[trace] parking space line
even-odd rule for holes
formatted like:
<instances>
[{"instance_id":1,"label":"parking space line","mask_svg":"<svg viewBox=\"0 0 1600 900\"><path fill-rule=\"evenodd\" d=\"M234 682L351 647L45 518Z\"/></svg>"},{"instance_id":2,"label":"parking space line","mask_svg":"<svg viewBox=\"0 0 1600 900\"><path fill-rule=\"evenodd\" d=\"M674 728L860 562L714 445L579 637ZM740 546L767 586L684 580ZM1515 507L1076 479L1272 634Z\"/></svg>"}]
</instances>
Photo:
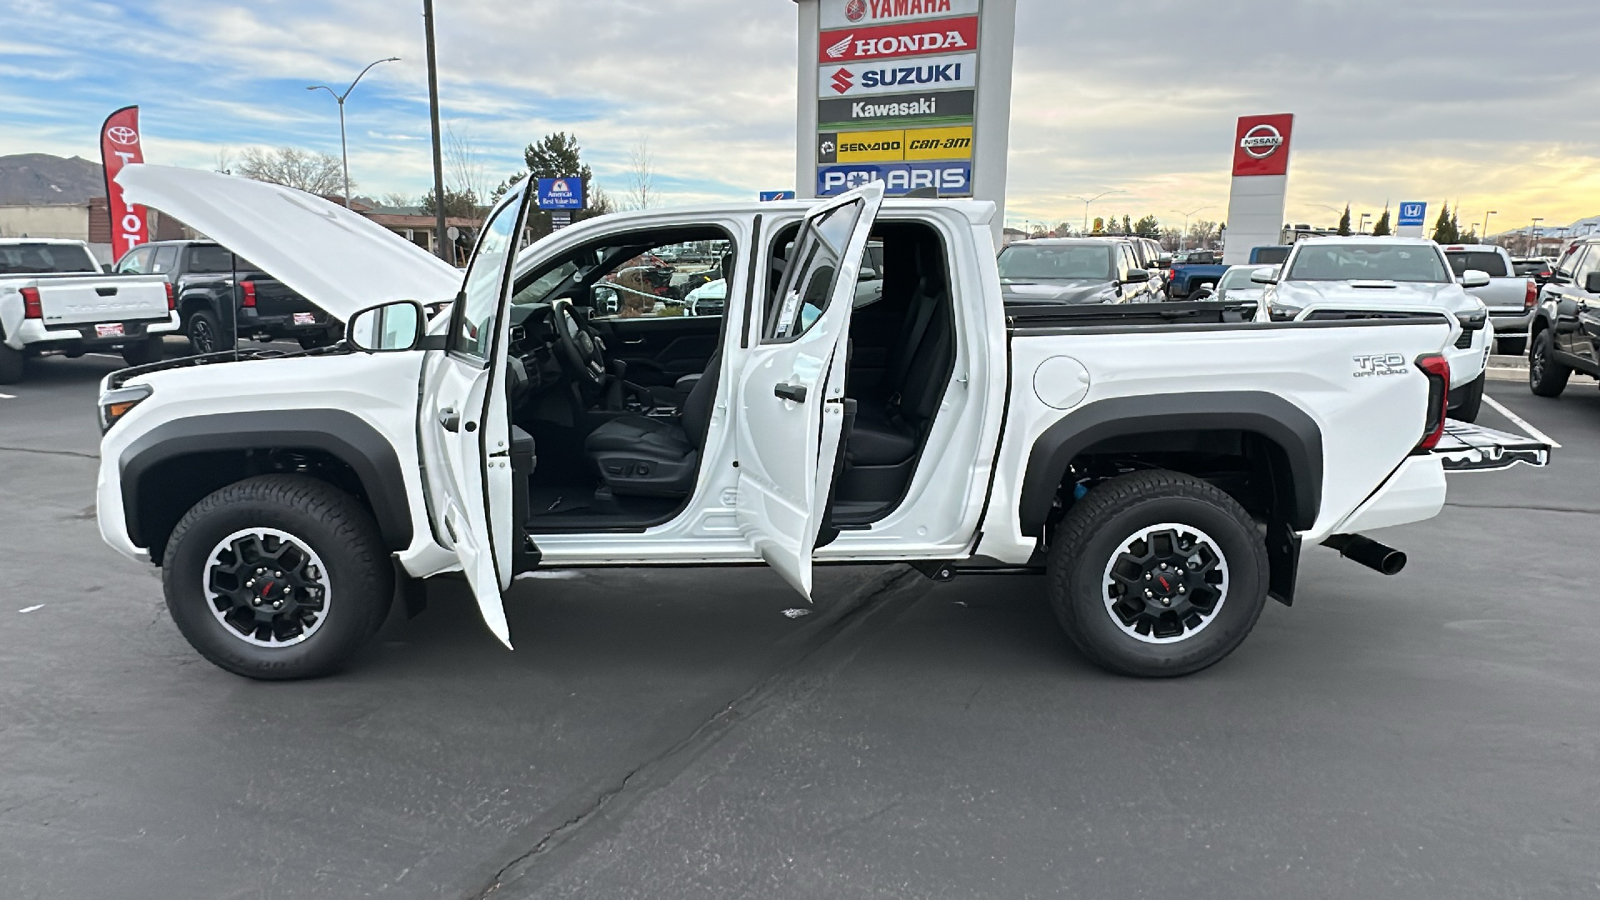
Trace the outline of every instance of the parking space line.
<instances>
[{"instance_id":1,"label":"parking space line","mask_svg":"<svg viewBox=\"0 0 1600 900\"><path fill-rule=\"evenodd\" d=\"M5 399L7 400L12 399L17 399L16 395L13 395L5 393L0 393L0 399Z\"/></svg>"},{"instance_id":2,"label":"parking space line","mask_svg":"<svg viewBox=\"0 0 1600 900\"><path fill-rule=\"evenodd\" d=\"M1562 445L1549 436L1526 421L1492 398L1486 395L1483 400L1531 437L1548 444L1554 449L1560 449Z\"/></svg>"}]
</instances>

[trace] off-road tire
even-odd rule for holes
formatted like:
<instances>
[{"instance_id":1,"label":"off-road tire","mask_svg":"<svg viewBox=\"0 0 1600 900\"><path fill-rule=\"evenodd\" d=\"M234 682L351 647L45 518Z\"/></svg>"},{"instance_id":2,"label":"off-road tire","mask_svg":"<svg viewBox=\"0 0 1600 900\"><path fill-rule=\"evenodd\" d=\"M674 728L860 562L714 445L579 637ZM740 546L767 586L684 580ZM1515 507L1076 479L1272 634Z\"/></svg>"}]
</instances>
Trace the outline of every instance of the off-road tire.
<instances>
[{"instance_id":1,"label":"off-road tire","mask_svg":"<svg viewBox=\"0 0 1600 900\"><path fill-rule=\"evenodd\" d=\"M0 343L0 384L14 384L23 381L25 373L25 353Z\"/></svg>"},{"instance_id":2,"label":"off-road tire","mask_svg":"<svg viewBox=\"0 0 1600 900\"><path fill-rule=\"evenodd\" d=\"M136 342L129 343L122 346L121 353L128 366L133 367L151 364L162 360L164 353L163 337L154 334Z\"/></svg>"},{"instance_id":3,"label":"off-road tire","mask_svg":"<svg viewBox=\"0 0 1600 900\"><path fill-rule=\"evenodd\" d=\"M1475 379L1459 390L1452 392L1452 403L1448 411L1449 418L1468 423L1475 422L1481 410L1486 380L1486 372L1483 372ZM1458 395L1460 398L1458 403L1453 401Z\"/></svg>"},{"instance_id":4,"label":"off-road tire","mask_svg":"<svg viewBox=\"0 0 1600 900\"><path fill-rule=\"evenodd\" d=\"M283 680L321 677L340 670L385 621L394 592L394 573L371 513L354 498L330 484L301 475L270 475L251 478L223 487L197 503L176 525L163 554L163 583L169 613L187 640L207 661L236 674L258 680ZM260 647L244 641L212 614L204 587L208 560L216 544L240 530L268 526L288 533L311 548L323 562L329 584L326 621L300 643L281 647Z\"/></svg>"},{"instance_id":5,"label":"off-road tire","mask_svg":"<svg viewBox=\"0 0 1600 900\"><path fill-rule=\"evenodd\" d=\"M1572 373L1571 369L1551 359L1549 354L1553 346L1552 332L1547 329L1542 331L1534 338L1529 357L1529 385L1533 394L1544 397L1558 397L1564 390Z\"/></svg>"},{"instance_id":6,"label":"off-road tire","mask_svg":"<svg viewBox=\"0 0 1600 900\"><path fill-rule=\"evenodd\" d=\"M1232 652L1252 630L1265 604L1270 572L1264 540L1254 520L1233 498L1215 486L1187 475L1165 470L1148 470L1115 477L1093 488L1071 507L1055 532L1047 557L1047 594L1060 625L1074 645L1092 662L1114 673L1139 677L1172 677L1190 674L1214 664ZM1215 619L1192 636L1169 643L1145 643L1122 630L1106 607L1104 577L1107 567L1124 542L1143 528L1165 523L1176 523L1200 529L1216 542L1228 565L1228 590Z\"/></svg>"},{"instance_id":7,"label":"off-road tire","mask_svg":"<svg viewBox=\"0 0 1600 900\"><path fill-rule=\"evenodd\" d=\"M195 354L202 354L225 351L233 349L233 343L225 333L216 315L209 310L203 309L192 312L185 325L185 333Z\"/></svg>"}]
</instances>

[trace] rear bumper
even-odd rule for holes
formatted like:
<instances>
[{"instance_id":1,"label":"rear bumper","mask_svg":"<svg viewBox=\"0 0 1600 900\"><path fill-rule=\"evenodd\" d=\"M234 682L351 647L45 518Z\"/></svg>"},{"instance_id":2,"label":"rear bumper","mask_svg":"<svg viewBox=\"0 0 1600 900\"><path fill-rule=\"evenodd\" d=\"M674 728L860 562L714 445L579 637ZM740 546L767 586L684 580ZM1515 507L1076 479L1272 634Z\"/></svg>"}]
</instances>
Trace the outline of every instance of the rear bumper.
<instances>
[{"instance_id":1,"label":"rear bumper","mask_svg":"<svg viewBox=\"0 0 1600 900\"><path fill-rule=\"evenodd\" d=\"M48 350L67 350L80 348L113 347L141 340L147 337L178 332L180 325L178 314L172 311L164 318L99 324L122 324L124 333L118 336L102 337L97 334L95 323L48 327L39 319L25 319L13 334L7 335L6 344L16 349L32 346Z\"/></svg>"},{"instance_id":2,"label":"rear bumper","mask_svg":"<svg viewBox=\"0 0 1600 900\"><path fill-rule=\"evenodd\" d=\"M240 336L248 338L263 337L295 337L342 331L342 325L335 320L330 320L325 313L304 311L297 313L292 312L279 314L259 315L253 310L241 309L238 324ZM295 322L296 315L313 317L310 322Z\"/></svg>"},{"instance_id":3,"label":"rear bumper","mask_svg":"<svg viewBox=\"0 0 1600 900\"><path fill-rule=\"evenodd\" d=\"M1330 533L1352 534L1430 519L1440 512L1446 499L1447 489L1442 459L1432 455L1409 456L1380 488Z\"/></svg>"},{"instance_id":4,"label":"rear bumper","mask_svg":"<svg viewBox=\"0 0 1600 900\"><path fill-rule=\"evenodd\" d=\"M1490 310L1490 320L1497 334L1502 337L1510 337L1525 336L1529 331L1535 315L1536 307L1527 310L1505 311Z\"/></svg>"}]
</instances>

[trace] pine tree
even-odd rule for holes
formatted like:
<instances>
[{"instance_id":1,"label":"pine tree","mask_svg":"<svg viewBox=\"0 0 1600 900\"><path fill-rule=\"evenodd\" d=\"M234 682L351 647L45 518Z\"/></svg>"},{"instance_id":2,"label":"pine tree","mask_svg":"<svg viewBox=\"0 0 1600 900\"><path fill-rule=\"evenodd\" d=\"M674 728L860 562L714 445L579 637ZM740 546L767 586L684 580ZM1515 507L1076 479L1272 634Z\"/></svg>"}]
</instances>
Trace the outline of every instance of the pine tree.
<instances>
[{"instance_id":1,"label":"pine tree","mask_svg":"<svg viewBox=\"0 0 1600 900\"><path fill-rule=\"evenodd\" d=\"M1161 229L1159 221L1155 216L1147 214L1133 224L1133 233L1143 236L1150 237L1154 237L1160 233Z\"/></svg>"},{"instance_id":2,"label":"pine tree","mask_svg":"<svg viewBox=\"0 0 1600 900\"><path fill-rule=\"evenodd\" d=\"M1391 216L1390 211L1387 206L1377 221L1371 234L1374 236L1387 236L1392 233L1391 224Z\"/></svg>"},{"instance_id":3,"label":"pine tree","mask_svg":"<svg viewBox=\"0 0 1600 900\"><path fill-rule=\"evenodd\" d=\"M1452 230L1452 215L1448 203L1442 205L1431 239L1438 243L1444 244L1453 243L1456 236Z\"/></svg>"},{"instance_id":4,"label":"pine tree","mask_svg":"<svg viewBox=\"0 0 1600 900\"><path fill-rule=\"evenodd\" d=\"M1341 236L1349 236L1352 234L1351 225L1351 211L1348 202L1339 220L1337 230L1337 234Z\"/></svg>"}]
</instances>

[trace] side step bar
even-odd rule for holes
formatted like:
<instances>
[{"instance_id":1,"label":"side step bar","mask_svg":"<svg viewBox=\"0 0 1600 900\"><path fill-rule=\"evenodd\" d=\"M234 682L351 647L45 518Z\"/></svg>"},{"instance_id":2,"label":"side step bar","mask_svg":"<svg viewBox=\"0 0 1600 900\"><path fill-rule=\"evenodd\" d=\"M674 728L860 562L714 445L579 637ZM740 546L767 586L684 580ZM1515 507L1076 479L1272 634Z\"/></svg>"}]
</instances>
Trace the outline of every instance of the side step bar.
<instances>
[{"instance_id":1,"label":"side step bar","mask_svg":"<svg viewBox=\"0 0 1600 900\"><path fill-rule=\"evenodd\" d=\"M1402 571L1408 561L1405 553L1360 535L1352 534L1335 534L1323 541L1323 545L1337 551L1344 557L1386 575L1394 575Z\"/></svg>"}]
</instances>

